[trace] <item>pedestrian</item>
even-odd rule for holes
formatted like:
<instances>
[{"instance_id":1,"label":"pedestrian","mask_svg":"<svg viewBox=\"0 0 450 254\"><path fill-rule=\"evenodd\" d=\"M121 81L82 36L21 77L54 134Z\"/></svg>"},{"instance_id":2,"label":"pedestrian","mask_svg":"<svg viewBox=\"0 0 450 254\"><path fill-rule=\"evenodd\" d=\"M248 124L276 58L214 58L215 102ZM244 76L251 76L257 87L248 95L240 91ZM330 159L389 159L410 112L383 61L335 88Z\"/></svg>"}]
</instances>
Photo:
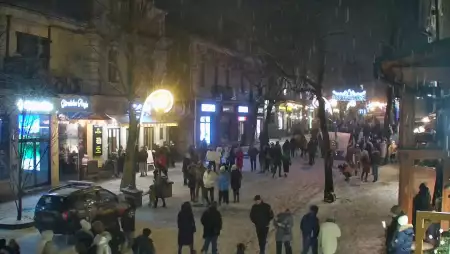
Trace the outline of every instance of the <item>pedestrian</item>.
<instances>
[{"instance_id":1,"label":"pedestrian","mask_svg":"<svg viewBox=\"0 0 450 254\"><path fill-rule=\"evenodd\" d=\"M273 167L275 171L278 169L280 177L281 177L282 158L282 154L283 154L281 146L279 142L280 141L277 141L273 148L273 154L272 158L273 162Z\"/></svg>"},{"instance_id":2,"label":"pedestrian","mask_svg":"<svg viewBox=\"0 0 450 254\"><path fill-rule=\"evenodd\" d=\"M309 212L303 216L301 221L300 228L302 232L303 247L302 254L307 254L311 248L313 254L318 254L318 245L319 225L319 221L317 217L318 209L319 209L316 205L312 205Z\"/></svg>"},{"instance_id":3,"label":"pedestrian","mask_svg":"<svg viewBox=\"0 0 450 254\"><path fill-rule=\"evenodd\" d=\"M405 214L398 205L394 205L390 210L392 218L391 222L386 229L386 236L385 241L386 253L389 254L393 254L395 253L394 242L397 236L398 230L399 229L398 218L404 215L406 215Z\"/></svg>"},{"instance_id":4,"label":"pedestrian","mask_svg":"<svg viewBox=\"0 0 450 254\"><path fill-rule=\"evenodd\" d=\"M197 165L193 164L190 164L186 173L187 177L187 184L190 191L190 198L191 202L195 202L196 200L196 187L197 183L196 182L197 178L196 175Z\"/></svg>"},{"instance_id":5,"label":"pedestrian","mask_svg":"<svg viewBox=\"0 0 450 254\"><path fill-rule=\"evenodd\" d=\"M38 244L36 253L41 254L54 254L58 253L57 248L53 242L53 238L54 234L53 231L49 230L46 230L41 232L41 238Z\"/></svg>"},{"instance_id":6,"label":"pedestrian","mask_svg":"<svg viewBox=\"0 0 450 254\"><path fill-rule=\"evenodd\" d=\"M20 254L20 247L16 240L14 239L10 239L9 243L8 244L9 249L11 254Z\"/></svg>"},{"instance_id":7,"label":"pedestrian","mask_svg":"<svg viewBox=\"0 0 450 254\"><path fill-rule=\"evenodd\" d=\"M314 165L315 161L316 152L317 148L317 143L316 145L315 139L311 138L309 142L308 143L307 148L309 156L309 165Z\"/></svg>"},{"instance_id":8,"label":"pedestrian","mask_svg":"<svg viewBox=\"0 0 450 254\"><path fill-rule=\"evenodd\" d=\"M361 154L361 162L362 168L361 181L367 182L368 175L370 172L370 159L367 150L363 150Z\"/></svg>"},{"instance_id":9,"label":"pedestrian","mask_svg":"<svg viewBox=\"0 0 450 254\"><path fill-rule=\"evenodd\" d=\"M218 178L218 187L219 191L218 195L219 199L219 207L222 203L222 201L228 205L229 203L229 195L230 177L230 173L226 170L225 166L221 166L220 168L220 172Z\"/></svg>"},{"instance_id":10,"label":"pedestrian","mask_svg":"<svg viewBox=\"0 0 450 254\"><path fill-rule=\"evenodd\" d=\"M215 172L217 167L220 165L216 164L217 158L219 156L218 154L213 147L210 147L206 154L206 160L208 163L208 167L212 167Z\"/></svg>"},{"instance_id":11,"label":"pedestrian","mask_svg":"<svg viewBox=\"0 0 450 254\"><path fill-rule=\"evenodd\" d=\"M408 219L407 215L403 215L398 218L399 229L394 242L394 244L395 254L410 254L412 250L411 248L414 242L414 232L412 224L408 224Z\"/></svg>"},{"instance_id":12,"label":"pedestrian","mask_svg":"<svg viewBox=\"0 0 450 254\"><path fill-rule=\"evenodd\" d=\"M235 148L235 146L233 145L229 148L227 160L227 165L231 167L231 165L235 164L236 156L235 151L236 153Z\"/></svg>"},{"instance_id":13,"label":"pedestrian","mask_svg":"<svg viewBox=\"0 0 450 254\"><path fill-rule=\"evenodd\" d=\"M195 221L192 209L190 202L184 202L181 207L181 209L178 215L177 223L178 225L178 254L181 254L183 246L189 246L190 252L191 254L195 254L194 245L194 236L196 229Z\"/></svg>"},{"instance_id":14,"label":"pedestrian","mask_svg":"<svg viewBox=\"0 0 450 254\"><path fill-rule=\"evenodd\" d=\"M289 155L291 149L291 145L289 141L289 140L286 139L282 147L282 150L283 154L287 154Z\"/></svg>"},{"instance_id":15,"label":"pedestrian","mask_svg":"<svg viewBox=\"0 0 450 254\"><path fill-rule=\"evenodd\" d=\"M185 186L188 185L188 168L191 164L192 163L191 159L191 155L188 153L186 153L183 159L182 164L183 182L183 183Z\"/></svg>"},{"instance_id":16,"label":"pedestrian","mask_svg":"<svg viewBox=\"0 0 450 254\"><path fill-rule=\"evenodd\" d=\"M133 249L133 254L154 254L156 253L153 241L150 237L152 231L148 228L144 228L141 235L134 239L133 244L132 251Z\"/></svg>"},{"instance_id":17,"label":"pedestrian","mask_svg":"<svg viewBox=\"0 0 450 254\"><path fill-rule=\"evenodd\" d=\"M301 151L301 155L300 155L303 159L304 155L306 158L307 154L308 142L304 134L301 134L300 140L300 144L299 144Z\"/></svg>"},{"instance_id":18,"label":"pedestrian","mask_svg":"<svg viewBox=\"0 0 450 254\"><path fill-rule=\"evenodd\" d=\"M377 148L373 147L371 155L371 160L373 178L373 182L377 182L378 180L378 170L380 162L380 152Z\"/></svg>"},{"instance_id":19,"label":"pedestrian","mask_svg":"<svg viewBox=\"0 0 450 254\"><path fill-rule=\"evenodd\" d=\"M153 206L155 208L157 208L159 199L161 199L163 204L162 207L166 208L166 204L165 199L163 193L164 183L165 185L162 175L161 170L156 169L155 171L154 169L154 180L153 189L155 194L155 198Z\"/></svg>"},{"instance_id":20,"label":"pedestrian","mask_svg":"<svg viewBox=\"0 0 450 254\"><path fill-rule=\"evenodd\" d=\"M118 155L118 170L119 176L123 174L125 159L125 152L122 146L119 146Z\"/></svg>"},{"instance_id":21,"label":"pedestrian","mask_svg":"<svg viewBox=\"0 0 450 254\"><path fill-rule=\"evenodd\" d=\"M425 183L421 183L419 187L419 191L415 196L413 199L412 221L415 231L416 223L416 217L417 211L428 211L429 208L431 204L431 198L429 190Z\"/></svg>"},{"instance_id":22,"label":"pedestrian","mask_svg":"<svg viewBox=\"0 0 450 254\"><path fill-rule=\"evenodd\" d=\"M79 230L75 233L75 237L76 243L78 243L84 246L86 250L91 246L93 242L94 236L91 230L92 229L91 224L87 221L83 219L80 222L81 229Z\"/></svg>"},{"instance_id":23,"label":"pedestrian","mask_svg":"<svg viewBox=\"0 0 450 254\"><path fill-rule=\"evenodd\" d=\"M251 172L256 171L256 159L259 152L257 148L252 144L249 149L248 151L248 155L250 159L251 168Z\"/></svg>"},{"instance_id":24,"label":"pedestrian","mask_svg":"<svg viewBox=\"0 0 450 254\"><path fill-rule=\"evenodd\" d=\"M196 166L195 169L196 183L195 200L197 203L201 193L202 199L202 203L204 203L205 199L205 195L206 191L204 186L203 177L205 173L206 169L203 165L202 161L198 161Z\"/></svg>"},{"instance_id":25,"label":"pedestrian","mask_svg":"<svg viewBox=\"0 0 450 254\"><path fill-rule=\"evenodd\" d=\"M137 156L139 166L140 176L142 177L147 176L147 162L148 154L147 149L146 147L142 147Z\"/></svg>"},{"instance_id":26,"label":"pedestrian","mask_svg":"<svg viewBox=\"0 0 450 254\"><path fill-rule=\"evenodd\" d=\"M233 201L234 203L238 202L239 204L239 191L241 187L242 175L241 171L234 165L231 168L231 186L233 193Z\"/></svg>"},{"instance_id":27,"label":"pedestrian","mask_svg":"<svg viewBox=\"0 0 450 254\"><path fill-rule=\"evenodd\" d=\"M320 253L325 254L334 254L337 252L338 238L341 237L341 231L338 225L336 224L334 219L330 218L328 218L325 222L320 225L319 240L319 247Z\"/></svg>"},{"instance_id":28,"label":"pedestrian","mask_svg":"<svg viewBox=\"0 0 450 254\"><path fill-rule=\"evenodd\" d=\"M286 178L289 171L291 163L291 158L289 154L290 153L286 153L284 154L283 155L282 159L284 175ZM281 175L280 176L281 178Z\"/></svg>"},{"instance_id":29,"label":"pedestrian","mask_svg":"<svg viewBox=\"0 0 450 254\"><path fill-rule=\"evenodd\" d=\"M290 141L290 151L291 149L290 153L292 154L290 154L292 158L295 156L295 153L298 148L297 146L297 142L295 138L293 136Z\"/></svg>"},{"instance_id":30,"label":"pedestrian","mask_svg":"<svg viewBox=\"0 0 450 254\"><path fill-rule=\"evenodd\" d=\"M243 243L239 243L238 245L237 243L237 249L236 254L245 254L246 247Z\"/></svg>"},{"instance_id":31,"label":"pedestrian","mask_svg":"<svg viewBox=\"0 0 450 254\"><path fill-rule=\"evenodd\" d=\"M265 161L264 166L265 164L264 171L264 172L268 172L272 167L272 160L273 162L272 155L273 145L266 145L265 148Z\"/></svg>"},{"instance_id":32,"label":"pedestrian","mask_svg":"<svg viewBox=\"0 0 450 254\"><path fill-rule=\"evenodd\" d=\"M119 253L118 250L118 244L112 242L113 239L111 234L105 230L104 225L101 221L96 221L92 223L93 232L95 237L94 238L92 247L96 250L95 254L112 254Z\"/></svg>"},{"instance_id":33,"label":"pedestrian","mask_svg":"<svg viewBox=\"0 0 450 254\"><path fill-rule=\"evenodd\" d=\"M243 168L243 163L244 155L241 147L238 147L236 151L236 155L235 153L236 159L236 165L241 172Z\"/></svg>"},{"instance_id":34,"label":"pedestrian","mask_svg":"<svg viewBox=\"0 0 450 254\"><path fill-rule=\"evenodd\" d=\"M222 228L222 217L220 213L217 209L217 202L212 202L209 208L203 213L201 218L201 222L203 226L203 232L204 244L202 248L202 253L207 253L209 248L210 243L212 246L212 254L217 254L217 244L219 235Z\"/></svg>"},{"instance_id":35,"label":"pedestrian","mask_svg":"<svg viewBox=\"0 0 450 254\"><path fill-rule=\"evenodd\" d=\"M213 171L212 170L210 166L205 172L203 176L203 180L205 191L205 198L209 206L212 202L214 202L214 188L216 184L217 177L217 173Z\"/></svg>"},{"instance_id":36,"label":"pedestrian","mask_svg":"<svg viewBox=\"0 0 450 254\"><path fill-rule=\"evenodd\" d=\"M129 207L128 208L125 212L120 218L121 227L127 246L130 247L133 245L135 226L135 222L136 208L135 204L133 200L129 200L128 203L129 203Z\"/></svg>"},{"instance_id":37,"label":"pedestrian","mask_svg":"<svg viewBox=\"0 0 450 254\"><path fill-rule=\"evenodd\" d=\"M4 239L0 239L0 254L11 254L13 253L13 249L8 245L6 244L6 240Z\"/></svg>"},{"instance_id":38,"label":"pedestrian","mask_svg":"<svg viewBox=\"0 0 450 254\"><path fill-rule=\"evenodd\" d=\"M292 238L293 216L289 209L286 209L285 211L278 214L275 218L273 222L276 232L275 230L276 250L276 254L281 254L282 252L282 247L284 244L285 250L285 254L292 254L292 249L291 244Z\"/></svg>"},{"instance_id":39,"label":"pedestrian","mask_svg":"<svg viewBox=\"0 0 450 254\"><path fill-rule=\"evenodd\" d=\"M265 250L270 221L273 219L274 215L270 205L266 203L262 200L260 195L256 195L254 198L255 204L251 207L250 218L255 226L257 236L260 250L260 254L265 254Z\"/></svg>"}]
</instances>

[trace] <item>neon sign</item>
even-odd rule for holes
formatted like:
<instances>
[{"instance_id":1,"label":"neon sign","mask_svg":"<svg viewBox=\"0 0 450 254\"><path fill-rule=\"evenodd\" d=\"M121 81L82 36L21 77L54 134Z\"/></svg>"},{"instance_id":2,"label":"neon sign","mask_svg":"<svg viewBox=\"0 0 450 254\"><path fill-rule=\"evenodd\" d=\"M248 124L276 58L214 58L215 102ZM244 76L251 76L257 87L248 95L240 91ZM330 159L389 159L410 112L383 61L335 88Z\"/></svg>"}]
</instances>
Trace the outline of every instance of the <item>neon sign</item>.
<instances>
[{"instance_id":1,"label":"neon sign","mask_svg":"<svg viewBox=\"0 0 450 254\"><path fill-rule=\"evenodd\" d=\"M79 98L77 99L73 99L65 100L67 99L62 99L60 105L61 105L61 109L70 108L79 108L86 109L89 107L89 103L85 100L83 98Z\"/></svg>"},{"instance_id":2,"label":"neon sign","mask_svg":"<svg viewBox=\"0 0 450 254\"><path fill-rule=\"evenodd\" d=\"M19 111L41 112L47 113L53 111L54 107L52 103L48 101L29 100L25 100L19 99L16 104L17 107Z\"/></svg>"},{"instance_id":3,"label":"neon sign","mask_svg":"<svg viewBox=\"0 0 450 254\"><path fill-rule=\"evenodd\" d=\"M366 91L357 92L353 90L349 89L342 92L338 92L334 90L332 92L332 99L334 99L338 101L365 101L366 99Z\"/></svg>"}]
</instances>

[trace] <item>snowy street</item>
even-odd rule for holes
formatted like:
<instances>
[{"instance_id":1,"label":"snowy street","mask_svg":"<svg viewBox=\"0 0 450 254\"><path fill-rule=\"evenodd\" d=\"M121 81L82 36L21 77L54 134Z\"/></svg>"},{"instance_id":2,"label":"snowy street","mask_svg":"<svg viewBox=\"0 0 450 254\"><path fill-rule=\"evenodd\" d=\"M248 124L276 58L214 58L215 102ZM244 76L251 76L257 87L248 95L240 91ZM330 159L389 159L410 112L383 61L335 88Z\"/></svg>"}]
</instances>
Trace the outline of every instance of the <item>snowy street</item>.
<instances>
[{"instance_id":1,"label":"snowy street","mask_svg":"<svg viewBox=\"0 0 450 254\"><path fill-rule=\"evenodd\" d=\"M338 200L333 204L324 204L322 200L323 164L320 158L312 168L301 159L297 157L293 162L289 178L273 179L269 176L245 171L241 194L241 203L237 204L223 205L219 208L223 217L223 227L219 240L219 253L234 253L236 244L242 242L248 245L248 253L257 253L257 240L253 225L249 218L249 212L255 195L259 194L267 202L272 206L275 214L288 208L295 213L294 240L292 244L294 253L299 253L301 246L301 238L299 232L299 225L301 217L308 209L309 205L314 204L319 205L319 216L322 222L329 216L334 216L342 231L338 253L346 254L373 253L380 253L383 243L384 232L381 225L382 220L389 221L389 209L396 203L397 195L397 168L392 166L381 167L381 174L379 183L361 183L358 178L354 177L349 184L343 181L343 177L336 169L335 174L335 184ZM147 207L148 197L144 198L145 205L137 211L136 225L137 229L136 233L140 233L142 228L149 227L153 231L152 236L158 253L176 253L177 247L177 231L176 218L182 202L189 200L189 190L182 185L181 172L173 171L170 176L175 183L173 187L174 197L167 199L167 208L151 208ZM19 231L0 231L1 238L17 238L24 251L30 247L30 254L37 244L39 236L35 230L23 230ZM202 245L202 227L199 219L205 208L195 206L194 211L197 222L197 232L195 236L195 248L199 251ZM274 235L269 232L268 243L269 253L275 253ZM59 237L57 240L63 253L73 253L70 247L65 246L63 239ZM151 180L138 178L138 183ZM248 160L245 160L245 169L249 169ZM183 253L189 253L187 247ZM141 188L146 185L142 183Z\"/></svg>"}]
</instances>

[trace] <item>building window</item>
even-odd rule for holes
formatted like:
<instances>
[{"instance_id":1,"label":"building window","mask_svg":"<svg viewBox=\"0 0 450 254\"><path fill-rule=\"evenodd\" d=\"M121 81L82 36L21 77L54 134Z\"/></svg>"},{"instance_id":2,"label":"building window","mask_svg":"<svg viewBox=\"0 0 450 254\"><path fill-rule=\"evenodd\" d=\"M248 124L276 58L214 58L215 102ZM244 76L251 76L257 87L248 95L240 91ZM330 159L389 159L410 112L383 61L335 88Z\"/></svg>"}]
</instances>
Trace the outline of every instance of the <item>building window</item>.
<instances>
[{"instance_id":1,"label":"building window","mask_svg":"<svg viewBox=\"0 0 450 254\"><path fill-rule=\"evenodd\" d=\"M118 60L117 62L118 55L117 50L113 49L110 49L108 53L108 81L111 82L118 82L119 80L119 74L117 66Z\"/></svg>"},{"instance_id":2,"label":"building window","mask_svg":"<svg viewBox=\"0 0 450 254\"><path fill-rule=\"evenodd\" d=\"M152 149L154 143L153 134L153 127L144 127L144 147L145 145L148 149Z\"/></svg>"},{"instance_id":3,"label":"building window","mask_svg":"<svg viewBox=\"0 0 450 254\"><path fill-rule=\"evenodd\" d=\"M164 128L160 128L159 133L159 139L162 140L164 139Z\"/></svg>"}]
</instances>

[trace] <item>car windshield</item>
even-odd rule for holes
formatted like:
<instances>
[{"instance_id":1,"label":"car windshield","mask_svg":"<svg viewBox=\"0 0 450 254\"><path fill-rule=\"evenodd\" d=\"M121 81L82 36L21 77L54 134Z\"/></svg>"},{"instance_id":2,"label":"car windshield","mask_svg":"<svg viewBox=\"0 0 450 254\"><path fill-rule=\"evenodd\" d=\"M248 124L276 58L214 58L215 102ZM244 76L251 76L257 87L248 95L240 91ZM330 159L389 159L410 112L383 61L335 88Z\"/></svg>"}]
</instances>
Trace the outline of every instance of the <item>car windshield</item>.
<instances>
[{"instance_id":1,"label":"car windshield","mask_svg":"<svg viewBox=\"0 0 450 254\"><path fill-rule=\"evenodd\" d=\"M48 195L44 195L46 196L42 196L37 205L37 208L41 210L47 210L58 211L62 211L65 207L65 198L63 197L54 196Z\"/></svg>"}]
</instances>

